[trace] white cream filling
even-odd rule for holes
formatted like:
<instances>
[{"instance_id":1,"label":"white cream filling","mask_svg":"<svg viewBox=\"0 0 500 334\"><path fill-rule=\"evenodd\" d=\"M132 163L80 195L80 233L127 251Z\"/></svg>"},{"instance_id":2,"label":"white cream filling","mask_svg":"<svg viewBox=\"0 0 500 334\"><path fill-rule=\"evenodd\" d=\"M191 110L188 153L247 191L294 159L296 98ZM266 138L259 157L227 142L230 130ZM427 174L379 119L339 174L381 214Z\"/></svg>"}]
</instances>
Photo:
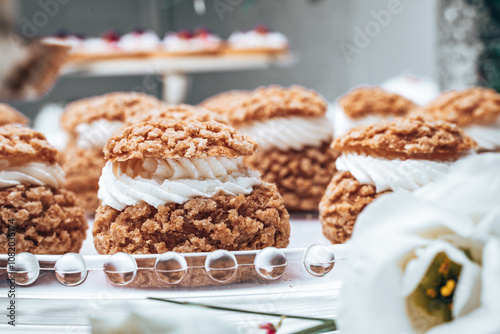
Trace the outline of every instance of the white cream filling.
<instances>
[{"instance_id":1,"label":"white cream filling","mask_svg":"<svg viewBox=\"0 0 500 334\"><path fill-rule=\"evenodd\" d=\"M218 47L221 43L220 38L215 35L211 34L205 37L193 37L188 39L179 37L175 34L169 34L162 40L162 45L165 51L174 52L193 52L214 49Z\"/></svg>"},{"instance_id":2,"label":"white cream filling","mask_svg":"<svg viewBox=\"0 0 500 334\"><path fill-rule=\"evenodd\" d=\"M0 160L0 188L5 188L17 185L24 184L36 185L40 186L44 185L52 187L57 189L64 184L64 173L60 166L56 164L51 164L40 162L32 162L17 166L11 166L8 160Z\"/></svg>"},{"instance_id":3,"label":"white cream filling","mask_svg":"<svg viewBox=\"0 0 500 334\"><path fill-rule=\"evenodd\" d=\"M88 123L81 123L76 127L77 137L76 143L79 148L86 149L101 149L104 147L115 131L123 127L124 123L119 121L109 121L103 119Z\"/></svg>"},{"instance_id":4,"label":"white cream filling","mask_svg":"<svg viewBox=\"0 0 500 334\"><path fill-rule=\"evenodd\" d=\"M307 146L320 146L323 141L331 141L333 132L331 121L326 116L322 117L295 117L285 117L275 118L264 121L255 121L247 125L239 127L238 130L252 137L259 145L259 149L264 150L275 148L282 150L300 150Z\"/></svg>"},{"instance_id":5,"label":"white cream filling","mask_svg":"<svg viewBox=\"0 0 500 334\"><path fill-rule=\"evenodd\" d=\"M236 49L255 49L259 48L280 49L288 47L288 40L284 34L278 32L260 33L255 31L251 31L245 32L237 31L232 33L228 39L230 46Z\"/></svg>"},{"instance_id":6,"label":"white cream filling","mask_svg":"<svg viewBox=\"0 0 500 334\"><path fill-rule=\"evenodd\" d=\"M92 54L111 53L117 51L116 47L117 46L101 38L88 38L83 41L78 47L75 51L79 52Z\"/></svg>"},{"instance_id":7,"label":"white cream filling","mask_svg":"<svg viewBox=\"0 0 500 334\"><path fill-rule=\"evenodd\" d=\"M206 158L158 159L148 158L142 161L138 160L133 160L122 162L107 162L100 178L98 196L104 206L109 206L117 210L122 210L126 207L145 202L157 208L167 203L176 203L181 204L194 197L211 197L220 191L230 195L250 194L255 186L261 183L260 176L258 172L242 167L241 159L234 159L223 157L210 157Z\"/></svg>"},{"instance_id":8,"label":"white cream filling","mask_svg":"<svg viewBox=\"0 0 500 334\"><path fill-rule=\"evenodd\" d=\"M355 119L348 116L343 109L343 108L338 105L334 108L333 115L333 120L334 134L335 138L343 135L350 131L351 129L364 126L368 126L379 122L385 120L393 120L395 117L384 117L375 115L367 116L360 118Z\"/></svg>"},{"instance_id":9,"label":"white cream filling","mask_svg":"<svg viewBox=\"0 0 500 334\"><path fill-rule=\"evenodd\" d=\"M153 51L157 49L160 44L160 40L156 33L152 31L147 31L143 33L130 33L125 35L121 37L117 45L120 49L126 52L145 51Z\"/></svg>"},{"instance_id":10,"label":"white cream filling","mask_svg":"<svg viewBox=\"0 0 500 334\"><path fill-rule=\"evenodd\" d=\"M339 171L348 171L355 177L358 182L375 186L378 193L379 192L390 190L397 192L413 191L425 185L433 182L437 179L447 174L450 167L451 163L447 162L439 162L435 161L410 159L406 160L395 159L391 160L350 153L351 154L342 154L336 161L336 166Z\"/></svg>"},{"instance_id":11,"label":"white cream filling","mask_svg":"<svg viewBox=\"0 0 500 334\"><path fill-rule=\"evenodd\" d=\"M494 125L490 126L484 125L473 125L462 128L466 134L474 139L478 144L477 150L490 151L495 151L500 149L500 120Z\"/></svg>"}]
</instances>

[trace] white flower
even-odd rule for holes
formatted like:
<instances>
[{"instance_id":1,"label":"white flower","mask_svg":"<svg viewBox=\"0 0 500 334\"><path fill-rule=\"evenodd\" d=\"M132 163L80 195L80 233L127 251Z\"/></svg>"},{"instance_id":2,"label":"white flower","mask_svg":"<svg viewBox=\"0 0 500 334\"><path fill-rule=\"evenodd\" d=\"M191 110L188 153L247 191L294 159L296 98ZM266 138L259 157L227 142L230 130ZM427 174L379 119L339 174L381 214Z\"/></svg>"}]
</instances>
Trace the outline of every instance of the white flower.
<instances>
[{"instance_id":1,"label":"white flower","mask_svg":"<svg viewBox=\"0 0 500 334\"><path fill-rule=\"evenodd\" d=\"M470 157L455 165L447 177L412 194L393 194L382 196L367 207L357 220L349 250L349 266L342 291L339 324L342 333L393 333L397 334L414 333L442 334L449 333L500 333L500 154L485 154Z\"/></svg>"}]
</instances>

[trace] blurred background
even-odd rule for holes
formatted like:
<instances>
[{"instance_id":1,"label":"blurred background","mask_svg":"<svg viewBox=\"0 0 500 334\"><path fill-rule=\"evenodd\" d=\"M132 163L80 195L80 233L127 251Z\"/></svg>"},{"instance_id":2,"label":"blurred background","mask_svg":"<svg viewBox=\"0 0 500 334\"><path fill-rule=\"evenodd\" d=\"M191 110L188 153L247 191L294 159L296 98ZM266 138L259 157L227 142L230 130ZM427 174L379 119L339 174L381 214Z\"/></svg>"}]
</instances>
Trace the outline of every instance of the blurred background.
<instances>
[{"instance_id":1,"label":"blurred background","mask_svg":"<svg viewBox=\"0 0 500 334\"><path fill-rule=\"evenodd\" d=\"M213 94L230 89L253 89L260 85L277 84L284 85L299 84L316 90L331 102L354 86L365 84L378 84L394 76L409 74L426 77L438 81L442 88L458 88L475 83L475 61L481 48L474 29L478 11L473 7L479 5L467 0L334 0L202 0L207 10L202 14L195 12L195 0L24 0L20 1L0 0L2 15L10 19L20 35L28 39L53 35L62 29L96 37L111 29L125 34L138 27L153 30L161 37L168 31L206 27L226 39L234 30L249 30L257 24L264 24L288 37L295 61L287 65L254 70L196 73L189 75L186 103L194 104ZM62 103L111 91L141 91L161 97L161 81L152 68L151 75L94 77L73 75L62 77L48 95L36 101L11 103L32 118L42 106L50 102Z\"/></svg>"}]
</instances>

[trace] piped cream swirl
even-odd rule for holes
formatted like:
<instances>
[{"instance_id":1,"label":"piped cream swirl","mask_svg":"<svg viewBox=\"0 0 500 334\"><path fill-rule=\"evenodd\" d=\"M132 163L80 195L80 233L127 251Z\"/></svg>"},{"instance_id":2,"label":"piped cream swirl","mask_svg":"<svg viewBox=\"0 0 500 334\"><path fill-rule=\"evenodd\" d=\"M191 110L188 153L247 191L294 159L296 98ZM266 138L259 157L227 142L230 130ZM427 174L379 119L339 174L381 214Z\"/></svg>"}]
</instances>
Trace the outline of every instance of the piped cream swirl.
<instances>
[{"instance_id":1,"label":"piped cream swirl","mask_svg":"<svg viewBox=\"0 0 500 334\"><path fill-rule=\"evenodd\" d=\"M38 185L39 186L46 185L57 189L64 184L64 173L60 166L55 164L50 164L39 162L32 162L17 166L13 166L6 160L0 160L0 188L5 188L22 184Z\"/></svg>"},{"instance_id":2,"label":"piped cream swirl","mask_svg":"<svg viewBox=\"0 0 500 334\"><path fill-rule=\"evenodd\" d=\"M208 158L194 158L168 159L164 160L148 158L144 160L132 160L124 162L114 162L108 161L104 168L100 178L98 196L104 206L110 206L117 210L122 210L126 207L144 202L157 208L167 203L176 203L181 204L195 197L211 197L220 191L230 195L248 194L252 192L254 186L259 185L261 181L258 172L242 167L240 159L234 159L223 157L210 157Z\"/></svg>"},{"instance_id":3,"label":"piped cream swirl","mask_svg":"<svg viewBox=\"0 0 500 334\"><path fill-rule=\"evenodd\" d=\"M425 185L433 182L437 179L448 173L451 163L445 162L412 159L404 160L397 159L391 160L355 154L342 154L336 161L337 170L348 171L362 184L369 184L376 187L377 192L389 190L397 192L413 191Z\"/></svg>"},{"instance_id":4,"label":"piped cream swirl","mask_svg":"<svg viewBox=\"0 0 500 334\"><path fill-rule=\"evenodd\" d=\"M297 117L286 117L274 118L264 121L255 121L247 125L238 127L238 130L248 135L258 142L260 150L268 150L273 148L277 148L281 150L290 150L288 149L300 150L307 146L320 146L322 142L331 140L333 129L331 122L327 117Z\"/></svg>"},{"instance_id":5,"label":"piped cream swirl","mask_svg":"<svg viewBox=\"0 0 500 334\"><path fill-rule=\"evenodd\" d=\"M232 48L239 49L250 49L261 48L280 49L288 47L288 40L284 34L277 32L270 32L265 34L254 31L250 31L246 32L237 31L232 33L228 39L228 42Z\"/></svg>"},{"instance_id":6,"label":"piped cream swirl","mask_svg":"<svg viewBox=\"0 0 500 334\"><path fill-rule=\"evenodd\" d=\"M119 121L110 121L102 119L89 123L83 123L79 124L76 128L77 136L77 147L84 149L101 149L104 147L115 131L123 127L124 123Z\"/></svg>"}]
</instances>

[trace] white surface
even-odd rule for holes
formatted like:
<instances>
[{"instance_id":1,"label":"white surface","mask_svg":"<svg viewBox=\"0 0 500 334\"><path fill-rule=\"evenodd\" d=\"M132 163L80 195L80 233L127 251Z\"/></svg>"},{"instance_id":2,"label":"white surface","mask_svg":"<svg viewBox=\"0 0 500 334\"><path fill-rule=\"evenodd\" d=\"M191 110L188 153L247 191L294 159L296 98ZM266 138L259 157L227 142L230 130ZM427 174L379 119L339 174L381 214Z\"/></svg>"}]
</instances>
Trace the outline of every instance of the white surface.
<instances>
[{"instance_id":1,"label":"white surface","mask_svg":"<svg viewBox=\"0 0 500 334\"><path fill-rule=\"evenodd\" d=\"M76 287L65 287L52 279L47 275L34 286L26 288L19 287L17 300L18 322L16 329L35 333L91 333L88 316L105 312L118 312L119 306L126 304L141 308L167 312L185 307L186 312L190 312L190 307L145 300L146 296L181 299L202 303L258 311L316 317L335 318L337 311L337 300L345 265L345 260L338 260L332 272L322 278L315 278L306 273L301 262L291 262L287 271L298 273L298 278L286 278L281 281L258 284L250 283L239 284L231 287L212 287L193 289L148 289L144 290L115 287L108 283L102 271L91 271L85 283ZM321 226L317 218L312 215L293 216L291 220L292 229L290 248L305 247L315 243L328 243L321 232ZM276 324L280 319L276 318L219 311L205 310L235 326L240 333L264 333L257 328L259 324L269 322ZM316 325L314 322L286 319L280 333L288 333ZM82 249L81 254L96 254L89 229L87 238ZM0 322L0 333L12 329ZM4 296L0 296L0 307L8 301ZM0 311L0 315L5 314L6 310ZM342 253L341 246L338 253Z\"/></svg>"}]
</instances>

